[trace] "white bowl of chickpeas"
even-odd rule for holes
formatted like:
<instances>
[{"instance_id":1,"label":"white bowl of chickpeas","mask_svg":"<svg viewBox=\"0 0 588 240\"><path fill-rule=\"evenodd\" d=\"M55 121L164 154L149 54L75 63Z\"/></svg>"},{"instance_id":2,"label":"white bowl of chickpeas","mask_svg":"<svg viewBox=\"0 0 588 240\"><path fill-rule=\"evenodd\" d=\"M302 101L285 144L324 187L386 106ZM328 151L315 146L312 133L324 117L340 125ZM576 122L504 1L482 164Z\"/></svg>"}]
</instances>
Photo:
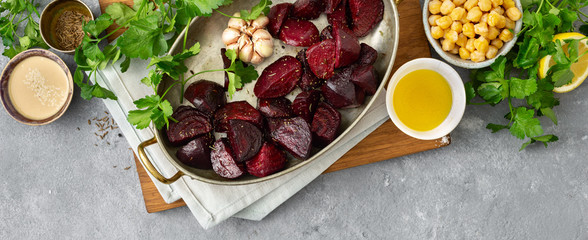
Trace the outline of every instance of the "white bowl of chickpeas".
<instances>
[{"instance_id":1,"label":"white bowl of chickpeas","mask_svg":"<svg viewBox=\"0 0 588 240\"><path fill-rule=\"evenodd\" d=\"M425 0L423 14L423 19L426 35L430 43L438 54L449 63L462 68L475 69L486 67L492 64L498 56L507 54L516 42L516 34L522 29L522 14L520 0Z\"/></svg>"}]
</instances>

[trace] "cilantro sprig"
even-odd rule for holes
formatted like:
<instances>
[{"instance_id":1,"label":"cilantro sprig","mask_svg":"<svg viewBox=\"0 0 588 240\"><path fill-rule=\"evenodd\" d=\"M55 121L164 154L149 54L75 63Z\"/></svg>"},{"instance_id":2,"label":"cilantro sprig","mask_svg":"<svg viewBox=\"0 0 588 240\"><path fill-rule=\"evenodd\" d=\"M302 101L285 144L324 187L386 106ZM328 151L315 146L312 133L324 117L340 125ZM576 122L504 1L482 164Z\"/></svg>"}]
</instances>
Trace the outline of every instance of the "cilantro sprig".
<instances>
[{"instance_id":1,"label":"cilantro sprig","mask_svg":"<svg viewBox=\"0 0 588 240\"><path fill-rule=\"evenodd\" d=\"M39 4L35 4L33 0L4 0L0 2L0 12L3 16L0 19L0 36L2 39L2 43L5 48L3 52L4 56L11 58L23 51L36 47L47 49L49 48L42 39L39 28L39 24L34 20L33 16L41 17L40 15L36 8L37 8ZM20 35L20 27L26 22L24 34Z\"/></svg>"},{"instance_id":2,"label":"cilantro sprig","mask_svg":"<svg viewBox=\"0 0 588 240\"><path fill-rule=\"evenodd\" d=\"M465 84L468 103L474 105L489 104L494 106L506 100L509 110L505 117L508 123L504 124L489 123L486 127L494 133L503 130L507 130L515 137L525 141L519 150L524 149L532 143L541 142L547 147L548 143L557 141L558 137L552 134L545 134L538 118L545 116L557 125L558 121L553 108L561 104L554 94L553 89L567 84L572 81L574 74L571 70L572 64L578 61L586 52L579 52L579 40L551 41L557 33L573 31L573 22L578 21L588 24L580 15L587 17L580 9L588 5L588 0L563 0L559 1L541 0L522 0L524 28L519 32L516 46L508 55L499 57L489 68L473 71L471 77L472 81ZM547 76L542 79L538 77L539 61L547 55L552 55L555 63L548 71ZM472 102L478 95L484 102ZM584 25L580 29L588 30L588 25Z\"/></svg>"}]
</instances>

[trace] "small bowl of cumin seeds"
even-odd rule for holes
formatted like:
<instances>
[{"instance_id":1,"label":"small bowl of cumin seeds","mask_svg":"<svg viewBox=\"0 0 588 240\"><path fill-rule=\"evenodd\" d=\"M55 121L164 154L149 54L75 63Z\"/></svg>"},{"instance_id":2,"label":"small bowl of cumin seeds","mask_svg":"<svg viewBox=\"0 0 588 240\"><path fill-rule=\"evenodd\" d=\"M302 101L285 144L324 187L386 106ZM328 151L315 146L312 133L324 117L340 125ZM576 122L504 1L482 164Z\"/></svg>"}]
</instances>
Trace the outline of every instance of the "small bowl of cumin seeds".
<instances>
[{"instance_id":1,"label":"small bowl of cumin seeds","mask_svg":"<svg viewBox=\"0 0 588 240\"><path fill-rule=\"evenodd\" d=\"M69 54L73 54L76 48L81 44L84 37L83 25L94 18L93 14L87 5L81 1L77 0L53 0L43 11L40 18L40 30L43 40L52 48L58 51Z\"/></svg>"}]
</instances>

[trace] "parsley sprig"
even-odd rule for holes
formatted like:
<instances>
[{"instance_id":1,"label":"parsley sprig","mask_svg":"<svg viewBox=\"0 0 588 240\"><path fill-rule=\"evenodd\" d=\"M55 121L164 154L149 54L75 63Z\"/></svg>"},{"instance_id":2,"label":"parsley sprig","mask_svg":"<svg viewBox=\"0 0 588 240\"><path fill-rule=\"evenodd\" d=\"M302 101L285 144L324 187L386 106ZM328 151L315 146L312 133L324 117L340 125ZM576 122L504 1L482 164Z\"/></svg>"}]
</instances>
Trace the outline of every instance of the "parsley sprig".
<instances>
[{"instance_id":1,"label":"parsley sprig","mask_svg":"<svg viewBox=\"0 0 588 240\"><path fill-rule=\"evenodd\" d=\"M36 8L40 4L35 4L33 0L4 0L0 2L0 12L3 16L0 19L0 36L2 39L2 44L6 47L3 52L3 55L11 58L23 51L36 47L47 49L49 48L43 40L40 34L39 25L32 17L35 15L40 18L40 15ZM20 28L25 21L24 33L20 35Z\"/></svg>"},{"instance_id":2,"label":"parsley sprig","mask_svg":"<svg viewBox=\"0 0 588 240\"><path fill-rule=\"evenodd\" d=\"M254 20L258 18L262 13L266 15L267 16L269 12L272 2L269 0L261 0L257 5L253 6L251 10L249 11L245 10L241 10L240 13L240 17L229 15L218 10L215 10L219 13L227 17L231 18L235 18L242 19L247 21L250 20Z\"/></svg>"},{"instance_id":3,"label":"parsley sprig","mask_svg":"<svg viewBox=\"0 0 588 240\"><path fill-rule=\"evenodd\" d=\"M486 128L494 132L508 129L512 135L522 140L528 140L521 145L521 151L534 142L541 142L547 147L548 143L557 141L558 137L552 134L545 134L538 117L545 116L557 125L558 121L553 108L561 104L553 92L554 87L559 87L570 83L574 76L570 66L579 60L584 53L578 51L579 39L552 42L555 34L572 31L574 21L581 21L586 23L578 14L585 16L579 9L588 5L588 0L563 0L559 1L541 0L521 0L524 9L523 18L524 27L518 35L517 45L508 55L499 57L489 68L473 71L471 77L472 81L465 83L468 103L476 105L489 104L493 106L506 101L510 111L505 116L508 124L488 124ZM556 64L550 68L546 77L542 79L538 77L539 60L548 55L552 55ZM484 102L471 102L477 95L481 98Z\"/></svg>"}]
</instances>

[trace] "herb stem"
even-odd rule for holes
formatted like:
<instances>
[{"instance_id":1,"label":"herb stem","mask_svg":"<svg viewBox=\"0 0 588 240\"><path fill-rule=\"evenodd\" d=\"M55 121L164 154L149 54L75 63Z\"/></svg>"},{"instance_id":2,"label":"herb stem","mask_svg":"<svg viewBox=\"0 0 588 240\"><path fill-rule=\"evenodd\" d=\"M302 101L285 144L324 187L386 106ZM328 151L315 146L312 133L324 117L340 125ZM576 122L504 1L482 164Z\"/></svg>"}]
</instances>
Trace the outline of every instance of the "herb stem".
<instances>
[{"instance_id":1,"label":"herb stem","mask_svg":"<svg viewBox=\"0 0 588 240\"><path fill-rule=\"evenodd\" d=\"M231 18L243 19L244 18L232 16L224 13L220 11L215 9L215 11L219 13L224 16Z\"/></svg>"},{"instance_id":2,"label":"herb stem","mask_svg":"<svg viewBox=\"0 0 588 240\"><path fill-rule=\"evenodd\" d=\"M215 72L226 71L226 69L216 69L214 70L208 70L199 72L192 75L184 81L184 84L191 79L196 76L201 74L211 72Z\"/></svg>"}]
</instances>

